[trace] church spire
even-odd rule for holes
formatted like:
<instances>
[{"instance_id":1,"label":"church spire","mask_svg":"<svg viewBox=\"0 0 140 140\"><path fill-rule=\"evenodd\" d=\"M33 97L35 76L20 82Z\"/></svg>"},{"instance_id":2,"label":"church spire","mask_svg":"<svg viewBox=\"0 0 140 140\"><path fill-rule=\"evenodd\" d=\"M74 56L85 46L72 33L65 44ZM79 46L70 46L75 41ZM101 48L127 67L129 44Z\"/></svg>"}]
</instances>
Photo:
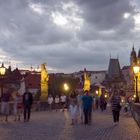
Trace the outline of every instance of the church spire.
<instances>
[{"instance_id":1,"label":"church spire","mask_svg":"<svg viewBox=\"0 0 140 140\"><path fill-rule=\"evenodd\" d=\"M138 58L140 58L140 49L139 47Z\"/></svg>"},{"instance_id":2,"label":"church spire","mask_svg":"<svg viewBox=\"0 0 140 140\"><path fill-rule=\"evenodd\" d=\"M132 51L135 51L134 46L134 41L133 44Z\"/></svg>"},{"instance_id":3,"label":"church spire","mask_svg":"<svg viewBox=\"0 0 140 140\"><path fill-rule=\"evenodd\" d=\"M133 42L132 50L130 56L130 65L136 64L137 62L137 55L134 47L134 43Z\"/></svg>"},{"instance_id":4,"label":"church spire","mask_svg":"<svg viewBox=\"0 0 140 140\"><path fill-rule=\"evenodd\" d=\"M131 54L131 56L136 57L136 51L135 53L134 42L133 44Z\"/></svg>"}]
</instances>

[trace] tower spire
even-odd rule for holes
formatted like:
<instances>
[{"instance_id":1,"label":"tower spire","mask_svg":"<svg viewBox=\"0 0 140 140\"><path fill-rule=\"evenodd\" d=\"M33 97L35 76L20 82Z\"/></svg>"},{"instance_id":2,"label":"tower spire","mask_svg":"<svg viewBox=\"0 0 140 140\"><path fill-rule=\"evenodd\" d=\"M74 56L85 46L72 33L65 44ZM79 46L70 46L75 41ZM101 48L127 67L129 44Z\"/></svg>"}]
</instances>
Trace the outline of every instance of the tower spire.
<instances>
[{"instance_id":1,"label":"tower spire","mask_svg":"<svg viewBox=\"0 0 140 140\"><path fill-rule=\"evenodd\" d=\"M134 51L135 50L134 47L134 41L133 43L132 50Z\"/></svg>"},{"instance_id":2,"label":"tower spire","mask_svg":"<svg viewBox=\"0 0 140 140\"><path fill-rule=\"evenodd\" d=\"M132 50L130 56L130 65L136 64L137 62L137 55L134 47L134 43L133 42Z\"/></svg>"},{"instance_id":3,"label":"tower spire","mask_svg":"<svg viewBox=\"0 0 140 140\"><path fill-rule=\"evenodd\" d=\"M138 58L140 58L140 48L139 46Z\"/></svg>"}]
</instances>

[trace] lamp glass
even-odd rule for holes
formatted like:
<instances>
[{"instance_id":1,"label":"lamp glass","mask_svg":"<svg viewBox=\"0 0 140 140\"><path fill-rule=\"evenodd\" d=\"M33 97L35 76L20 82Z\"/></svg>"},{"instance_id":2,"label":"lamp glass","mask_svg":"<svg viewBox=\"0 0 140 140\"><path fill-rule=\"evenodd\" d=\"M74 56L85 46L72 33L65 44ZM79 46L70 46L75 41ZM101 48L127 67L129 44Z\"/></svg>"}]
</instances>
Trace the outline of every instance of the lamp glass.
<instances>
[{"instance_id":1,"label":"lamp glass","mask_svg":"<svg viewBox=\"0 0 140 140\"><path fill-rule=\"evenodd\" d=\"M140 69L140 67L138 66L134 66L133 69L134 73L137 74L139 73Z\"/></svg>"},{"instance_id":2,"label":"lamp glass","mask_svg":"<svg viewBox=\"0 0 140 140\"><path fill-rule=\"evenodd\" d=\"M2 65L0 68L0 75L5 75L6 71L6 68Z\"/></svg>"},{"instance_id":3,"label":"lamp glass","mask_svg":"<svg viewBox=\"0 0 140 140\"><path fill-rule=\"evenodd\" d=\"M69 90L69 87L67 83L64 83L64 90L67 91Z\"/></svg>"}]
</instances>

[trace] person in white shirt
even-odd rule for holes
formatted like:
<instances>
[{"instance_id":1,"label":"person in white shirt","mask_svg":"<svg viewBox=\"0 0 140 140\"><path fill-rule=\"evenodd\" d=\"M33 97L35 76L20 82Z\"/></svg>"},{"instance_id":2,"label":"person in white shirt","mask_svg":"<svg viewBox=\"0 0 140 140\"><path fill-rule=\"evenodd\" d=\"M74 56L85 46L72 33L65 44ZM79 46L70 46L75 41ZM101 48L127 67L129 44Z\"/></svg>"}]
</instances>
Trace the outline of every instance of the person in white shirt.
<instances>
[{"instance_id":1,"label":"person in white shirt","mask_svg":"<svg viewBox=\"0 0 140 140\"><path fill-rule=\"evenodd\" d=\"M78 109L77 102L78 104L77 100L77 96L75 91L73 91L70 96L69 99L69 107L72 123L71 121L71 125L74 125L77 121L77 115L78 111L77 113Z\"/></svg>"},{"instance_id":2,"label":"person in white shirt","mask_svg":"<svg viewBox=\"0 0 140 140\"><path fill-rule=\"evenodd\" d=\"M82 97L83 99L83 94L84 94L82 90L81 93L80 91L77 97L78 107L79 115L81 122L82 125L84 121L83 119L84 119L83 106Z\"/></svg>"},{"instance_id":3,"label":"person in white shirt","mask_svg":"<svg viewBox=\"0 0 140 140\"><path fill-rule=\"evenodd\" d=\"M52 108L53 98L51 94L50 94L48 98L49 109L51 112Z\"/></svg>"},{"instance_id":4,"label":"person in white shirt","mask_svg":"<svg viewBox=\"0 0 140 140\"><path fill-rule=\"evenodd\" d=\"M63 112L65 107L66 101L66 96L65 95L61 95L60 99L61 101L62 110Z\"/></svg>"},{"instance_id":5,"label":"person in white shirt","mask_svg":"<svg viewBox=\"0 0 140 140\"><path fill-rule=\"evenodd\" d=\"M58 95L56 95L55 100L55 106L56 112L59 107L60 99Z\"/></svg>"}]
</instances>

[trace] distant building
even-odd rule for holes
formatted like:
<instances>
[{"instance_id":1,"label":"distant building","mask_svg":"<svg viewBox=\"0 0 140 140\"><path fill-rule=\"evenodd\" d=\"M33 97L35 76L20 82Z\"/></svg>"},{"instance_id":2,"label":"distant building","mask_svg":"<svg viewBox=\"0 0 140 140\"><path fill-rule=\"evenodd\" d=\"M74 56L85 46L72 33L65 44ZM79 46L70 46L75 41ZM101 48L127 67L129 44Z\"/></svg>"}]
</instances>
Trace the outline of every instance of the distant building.
<instances>
[{"instance_id":1,"label":"distant building","mask_svg":"<svg viewBox=\"0 0 140 140\"><path fill-rule=\"evenodd\" d=\"M125 83L125 79L122 73L120 66L119 61L118 59L110 58L108 69L106 77L104 83L108 89L113 90L114 88L121 89L124 87Z\"/></svg>"},{"instance_id":2,"label":"distant building","mask_svg":"<svg viewBox=\"0 0 140 140\"><path fill-rule=\"evenodd\" d=\"M104 82L106 75L107 71L88 71L87 69L87 71L91 76L91 87L92 87L96 84L102 84ZM79 79L80 85L80 87L83 86L84 80L83 76L84 72L85 71L81 71L73 73L73 76Z\"/></svg>"},{"instance_id":3,"label":"distant building","mask_svg":"<svg viewBox=\"0 0 140 140\"><path fill-rule=\"evenodd\" d=\"M107 71L93 71L91 74L91 82L92 86L94 84L98 84L101 83L99 84L103 83L103 82L105 79Z\"/></svg>"},{"instance_id":4,"label":"distant building","mask_svg":"<svg viewBox=\"0 0 140 140\"><path fill-rule=\"evenodd\" d=\"M36 73L33 74L31 73L27 75L24 80L25 82L25 87L28 88L31 93L35 94L40 91L40 87L41 75L37 73L35 74Z\"/></svg>"},{"instance_id":5,"label":"distant building","mask_svg":"<svg viewBox=\"0 0 140 140\"><path fill-rule=\"evenodd\" d=\"M1 78L0 79L0 84L1 88L5 89L4 90L3 91L4 93L6 88L7 89L8 87L10 89L11 88L13 90L18 90L20 87L20 81L23 77L20 73L18 69L19 68L14 69L12 72L11 67L10 65L7 69L6 67L6 72L4 76ZM0 90L0 97L2 95L2 90Z\"/></svg>"}]
</instances>

